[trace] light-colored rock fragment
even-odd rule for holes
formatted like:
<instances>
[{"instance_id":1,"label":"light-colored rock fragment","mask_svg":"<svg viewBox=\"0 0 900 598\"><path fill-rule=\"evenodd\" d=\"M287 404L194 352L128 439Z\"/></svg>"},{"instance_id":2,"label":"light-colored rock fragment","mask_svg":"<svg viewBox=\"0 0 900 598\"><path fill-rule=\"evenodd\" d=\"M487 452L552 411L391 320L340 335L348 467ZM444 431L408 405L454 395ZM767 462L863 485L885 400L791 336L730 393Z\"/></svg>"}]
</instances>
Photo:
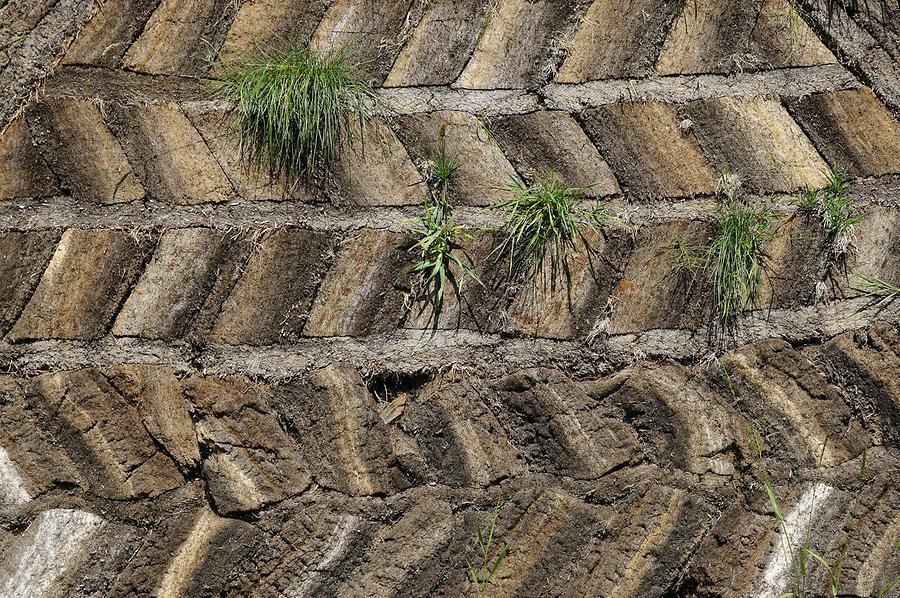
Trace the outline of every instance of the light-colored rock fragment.
<instances>
[{"instance_id":1,"label":"light-colored rock fragment","mask_svg":"<svg viewBox=\"0 0 900 598\"><path fill-rule=\"evenodd\" d=\"M769 598L775 595L781 595L787 588L794 563L789 560L789 555L798 553L802 544L806 539L809 522L820 514L822 506L827 504L834 489L826 484L818 482L806 489L797 502L785 516L784 527L787 537L780 537L774 546L773 555L766 566L756 597L761 598Z\"/></svg>"},{"instance_id":2,"label":"light-colored rock fragment","mask_svg":"<svg viewBox=\"0 0 900 598\"><path fill-rule=\"evenodd\" d=\"M0 446L0 505L21 505L32 499L28 491L25 480L20 474L15 464L11 459L6 449Z\"/></svg>"},{"instance_id":3,"label":"light-colored rock fragment","mask_svg":"<svg viewBox=\"0 0 900 598\"><path fill-rule=\"evenodd\" d=\"M0 598L39 598L55 596L54 586L63 576L72 573L72 569L96 540L96 536L104 521L98 516L88 512L71 509L54 509L42 513L15 542L18 549L11 553L11 558L0 565Z\"/></svg>"}]
</instances>

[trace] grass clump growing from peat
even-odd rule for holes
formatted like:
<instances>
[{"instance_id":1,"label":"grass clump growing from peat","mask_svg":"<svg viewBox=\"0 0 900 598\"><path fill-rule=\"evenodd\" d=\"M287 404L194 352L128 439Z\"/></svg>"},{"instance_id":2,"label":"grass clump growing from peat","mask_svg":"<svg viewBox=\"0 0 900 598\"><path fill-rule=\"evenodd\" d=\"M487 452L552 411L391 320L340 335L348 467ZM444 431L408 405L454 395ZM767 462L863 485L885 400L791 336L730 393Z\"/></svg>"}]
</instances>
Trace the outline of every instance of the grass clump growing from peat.
<instances>
[{"instance_id":1,"label":"grass clump growing from peat","mask_svg":"<svg viewBox=\"0 0 900 598\"><path fill-rule=\"evenodd\" d=\"M827 235L831 248L832 260L839 258L846 252L852 241L852 227L863 220L863 215L855 209L855 199L847 194L849 183L846 173L839 169L833 169L827 173L827 185L821 192L813 190L807 190L802 193L798 201L798 206L801 211L817 214L820 218Z\"/></svg>"},{"instance_id":2,"label":"grass clump growing from peat","mask_svg":"<svg viewBox=\"0 0 900 598\"><path fill-rule=\"evenodd\" d=\"M437 195L437 200L448 204L449 192L449 181L451 177L461 165L461 161L458 155L448 155L446 149L445 139L442 134L437 151L428 158L427 165L429 182L432 187L432 193Z\"/></svg>"},{"instance_id":3,"label":"grass clump growing from peat","mask_svg":"<svg viewBox=\"0 0 900 598\"><path fill-rule=\"evenodd\" d=\"M297 48L269 48L234 62L225 63L222 77L214 85L214 94L231 103L238 120L241 159L246 165L260 172L267 172L271 180L282 180L286 190L299 180L312 178L319 170L336 159L344 143L352 143L355 136L362 138L366 122L380 103L373 88L358 77L356 64L349 50L341 49L321 53L309 47Z\"/></svg>"},{"instance_id":4,"label":"grass clump growing from peat","mask_svg":"<svg viewBox=\"0 0 900 598\"><path fill-rule=\"evenodd\" d=\"M702 276L710 286L712 296L709 308L710 322L710 335L721 343L736 332L738 320L742 312L754 302L758 295L765 263L763 246L769 237L769 231L775 219L773 212L767 205L753 206L740 196L738 185L727 176L723 176L720 185L720 203L713 217L716 234L706 246L689 246L682 237L675 240L676 270L687 272L691 275L688 296L695 287Z\"/></svg>"},{"instance_id":5,"label":"grass clump growing from peat","mask_svg":"<svg viewBox=\"0 0 900 598\"><path fill-rule=\"evenodd\" d=\"M721 328L727 332L733 332L738 318L743 310L752 304L758 293L762 275L764 260L762 245L767 239L773 216L768 206L753 207L742 200L731 198L721 207L714 220L721 233L710 244L704 266L710 273L714 296L714 310Z\"/></svg>"},{"instance_id":6,"label":"grass clump growing from peat","mask_svg":"<svg viewBox=\"0 0 900 598\"><path fill-rule=\"evenodd\" d=\"M505 212L504 239L494 252L500 256L505 255L509 258L511 276L526 275L536 283L545 273L544 264L550 262L551 290L555 288L556 273L560 270L567 271L567 256L576 249L578 240L587 244L581 230L581 226L600 231L613 217L598 202L591 211L581 207L580 203L587 193L585 189L564 184L556 174L544 177L537 177L531 185L527 185L516 179L500 189L508 193L510 198L495 204L490 208Z\"/></svg>"}]
</instances>

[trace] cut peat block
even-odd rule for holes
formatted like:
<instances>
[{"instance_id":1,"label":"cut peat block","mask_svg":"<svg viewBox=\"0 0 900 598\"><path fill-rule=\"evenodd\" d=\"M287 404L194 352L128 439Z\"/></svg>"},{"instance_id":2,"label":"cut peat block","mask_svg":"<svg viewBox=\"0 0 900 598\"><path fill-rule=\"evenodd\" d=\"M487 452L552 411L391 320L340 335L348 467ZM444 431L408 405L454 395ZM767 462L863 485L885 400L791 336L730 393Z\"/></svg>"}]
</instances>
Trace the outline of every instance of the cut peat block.
<instances>
[{"instance_id":1,"label":"cut peat block","mask_svg":"<svg viewBox=\"0 0 900 598\"><path fill-rule=\"evenodd\" d=\"M718 174L704 155L690 127L684 127L675 106L658 101L622 103L589 110L584 115L584 125L587 132L596 142L602 155L610 165L624 191L640 198L679 197L714 193Z\"/></svg>"},{"instance_id":2,"label":"cut peat block","mask_svg":"<svg viewBox=\"0 0 900 598\"><path fill-rule=\"evenodd\" d=\"M821 93L788 101L787 107L833 167L845 169L852 176L878 176L900 172L900 125L868 88Z\"/></svg>"},{"instance_id":3,"label":"cut peat block","mask_svg":"<svg viewBox=\"0 0 900 598\"><path fill-rule=\"evenodd\" d=\"M459 76L470 57L481 34L481 29L490 9L485 0L436 0L427 4L418 23L401 50L384 83L386 87L402 86L446 85L451 83Z\"/></svg>"},{"instance_id":4,"label":"cut peat block","mask_svg":"<svg viewBox=\"0 0 900 598\"><path fill-rule=\"evenodd\" d=\"M647 76L653 72L663 41L679 9L679 2L660 2L656 0L595 0L586 13L568 46L568 56L562 64L555 78L555 83L583 83L588 81L615 78L635 78Z\"/></svg>"},{"instance_id":5,"label":"cut peat block","mask_svg":"<svg viewBox=\"0 0 900 598\"><path fill-rule=\"evenodd\" d=\"M677 272L675 242L680 235L688 245L705 245L711 232L710 224L697 221L670 221L646 224L639 229L633 250L628 257L623 274L612 293L609 325L607 331L611 334L637 333L659 328L696 328L703 324L705 315L702 309L708 290L702 280L698 280L689 299L686 294L691 284L691 274Z\"/></svg>"},{"instance_id":6,"label":"cut peat block","mask_svg":"<svg viewBox=\"0 0 900 598\"><path fill-rule=\"evenodd\" d=\"M177 104L169 102L143 106L112 105L108 107L110 126L123 146L149 194L156 199L177 204L187 205L225 201L234 197L233 187L201 135Z\"/></svg>"},{"instance_id":7,"label":"cut peat block","mask_svg":"<svg viewBox=\"0 0 900 598\"><path fill-rule=\"evenodd\" d=\"M109 68L121 67L123 57L131 45L142 32L148 20L160 4L160 0L105 0L102 10L98 10L76 37L66 52L62 62L67 65L94 65Z\"/></svg>"},{"instance_id":8,"label":"cut peat block","mask_svg":"<svg viewBox=\"0 0 900 598\"><path fill-rule=\"evenodd\" d=\"M357 59L365 68L367 74L378 84L384 81L400 49L400 42L408 25L406 20L414 0L375 1L371 0L335 0L327 9L311 37L311 45L321 50L328 50L349 45L353 47Z\"/></svg>"},{"instance_id":9,"label":"cut peat block","mask_svg":"<svg viewBox=\"0 0 900 598\"><path fill-rule=\"evenodd\" d=\"M10 123L0 137L0 200L19 198L30 198L45 197L59 192L56 178L46 164L35 146L27 123L24 117L19 117Z\"/></svg>"},{"instance_id":10,"label":"cut peat block","mask_svg":"<svg viewBox=\"0 0 900 598\"><path fill-rule=\"evenodd\" d=\"M490 120L490 129L499 141L505 153L519 173L532 178L557 173L564 184L590 189L593 195L600 197L619 193L619 187L609 167L575 119L567 113L555 111L540 111L529 114L495 118Z\"/></svg>"},{"instance_id":11,"label":"cut peat block","mask_svg":"<svg viewBox=\"0 0 900 598\"><path fill-rule=\"evenodd\" d=\"M563 37L568 35L575 28L580 11L576 0L499 0L489 14L485 27L472 56L454 86L467 89L534 88L548 81L557 68L557 58L556 53L563 43Z\"/></svg>"},{"instance_id":12,"label":"cut peat block","mask_svg":"<svg viewBox=\"0 0 900 598\"><path fill-rule=\"evenodd\" d=\"M11 341L47 339L89 340L103 336L121 301L139 275L155 241L155 235L137 240L127 232L118 230L69 229L62 235L33 295L9 335Z\"/></svg>"},{"instance_id":13,"label":"cut peat block","mask_svg":"<svg viewBox=\"0 0 900 598\"><path fill-rule=\"evenodd\" d=\"M225 301L211 333L212 340L232 344L252 344L263 345L295 340L299 337L307 321L318 287L331 263L334 243L330 234L285 227L274 232L262 240L247 264L242 275Z\"/></svg>"},{"instance_id":14,"label":"cut peat block","mask_svg":"<svg viewBox=\"0 0 900 598\"><path fill-rule=\"evenodd\" d=\"M679 112L686 121L690 121L705 155L715 165L717 172L729 172L738 175L747 190L763 192L791 192L807 188L822 188L825 184L828 167L809 140L777 99L761 97L740 97L705 100L679 105Z\"/></svg>"},{"instance_id":15,"label":"cut peat block","mask_svg":"<svg viewBox=\"0 0 900 598\"><path fill-rule=\"evenodd\" d=\"M216 281L222 262L228 255L230 244L224 232L205 228L169 229L162 235L152 258L122 307L112 328L113 334L117 336L131 336L154 339L169 339L180 338L187 332L193 317L203 304Z\"/></svg>"},{"instance_id":16,"label":"cut peat block","mask_svg":"<svg viewBox=\"0 0 900 598\"><path fill-rule=\"evenodd\" d=\"M58 175L62 184L76 199L103 203L118 203L142 199L146 192L135 175L121 146L107 127L97 103L82 99L59 98L40 103L28 110L28 119L33 135L47 162Z\"/></svg>"},{"instance_id":17,"label":"cut peat block","mask_svg":"<svg viewBox=\"0 0 900 598\"><path fill-rule=\"evenodd\" d=\"M655 74L664 75L737 72L751 69L817 65L836 62L834 56L822 44L787 0L689 0L683 2L680 15L673 23L660 53Z\"/></svg>"},{"instance_id":18,"label":"cut peat block","mask_svg":"<svg viewBox=\"0 0 900 598\"><path fill-rule=\"evenodd\" d=\"M5 334L13 324L41 279L43 272L55 249L61 233L55 230L36 231L22 232L11 231L0 234L0 335Z\"/></svg>"},{"instance_id":19,"label":"cut peat block","mask_svg":"<svg viewBox=\"0 0 900 598\"><path fill-rule=\"evenodd\" d=\"M347 237L337 251L333 262L319 288L304 329L304 335L315 337L340 336L362 336L396 329L403 313L408 286L406 273L415 259L408 249L415 242L410 236L374 229L365 229Z\"/></svg>"},{"instance_id":20,"label":"cut peat block","mask_svg":"<svg viewBox=\"0 0 900 598\"><path fill-rule=\"evenodd\" d=\"M127 69L145 73L199 77L204 75L209 69L209 60L212 56L211 47L218 47L225 33L223 26L231 22L238 7L237 3L227 0L161 0L158 7L149 18L136 41L131 45L123 58L122 65Z\"/></svg>"},{"instance_id":21,"label":"cut peat block","mask_svg":"<svg viewBox=\"0 0 900 598\"><path fill-rule=\"evenodd\" d=\"M503 185L517 175L485 122L468 113L452 111L439 111L399 118L397 134L415 160L427 160L438 153L441 132L443 132L447 156L459 155L460 163L450 180L449 194L451 202L460 205L486 206L505 198L505 192L494 188Z\"/></svg>"}]
</instances>

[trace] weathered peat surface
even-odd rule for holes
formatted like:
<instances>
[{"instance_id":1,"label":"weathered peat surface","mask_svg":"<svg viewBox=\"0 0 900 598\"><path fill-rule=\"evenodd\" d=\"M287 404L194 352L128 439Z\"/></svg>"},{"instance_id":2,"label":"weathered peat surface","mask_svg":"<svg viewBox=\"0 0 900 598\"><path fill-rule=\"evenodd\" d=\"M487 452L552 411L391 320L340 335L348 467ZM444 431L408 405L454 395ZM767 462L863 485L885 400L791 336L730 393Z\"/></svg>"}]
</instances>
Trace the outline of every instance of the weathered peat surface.
<instances>
[{"instance_id":1,"label":"weathered peat surface","mask_svg":"<svg viewBox=\"0 0 900 598\"><path fill-rule=\"evenodd\" d=\"M494 537L509 549L484 597L777 598L796 585L790 554L806 541L840 573L840 597L873 598L900 573L900 303L881 303L860 290L866 277L900 284L900 9L896 0L851 2L765 0L168 0L0 0L0 598L213 597L475 597L468 564L481 562L475 529L499 505ZM230 105L209 95L224 62L280 38L322 47L350 42L392 112L365 128L365 143L346 150L321 181L283 189L243 168ZM690 286L675 266L674 239L703 243L712 233L718 180L724 170L739 177L752 203L770 203L778 215L766 244L761 297L742 316L725 352L710 345L709 285ZM511 279L496 253L503 183L552 171L605 201L615 220L601 231L589 231L554 290ZM461 249L481 281L448 295L436 330L429 305L416 293L410 225L427 194L426 160L438 150L438 136L461 163L448 184L457 220L475 231ZM844 168L860 214L848 250L837 258L820 219L796 208L800 193L826 187L829 168ZM829 576L812 564L806 597L831 596ZM778 526L761 472L756 434L785 526Z\"/></svg>"}]
</instances>

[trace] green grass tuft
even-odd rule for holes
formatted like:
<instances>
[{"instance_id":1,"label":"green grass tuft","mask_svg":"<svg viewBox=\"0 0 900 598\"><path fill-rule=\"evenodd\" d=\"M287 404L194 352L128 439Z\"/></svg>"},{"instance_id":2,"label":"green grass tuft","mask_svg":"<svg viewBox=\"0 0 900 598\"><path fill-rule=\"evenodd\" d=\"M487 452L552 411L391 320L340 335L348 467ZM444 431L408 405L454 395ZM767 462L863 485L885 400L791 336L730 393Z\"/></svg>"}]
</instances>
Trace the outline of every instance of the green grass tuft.
<instances>
[{"instance_id":1,"label":"green grass tuft","mask_svg":"<svg viewBox=\"0 0 900 598\"><path fill-rule=\"evenodd\" d=\"M714 219L720 233L710 245L704 266L711 274L717 318L724 330L733 332L738 318L744 309L751 305L758 293L762 275L764 260L762 248L774 219L773 214L768 206L751 206L740 199L729 199L720 208Z\"/></svg>"},{"instance_id":2,"label":"green grass tuft","mask_svg":"<svg viewBox=\"0 0 900 598\"><path fill-rule=\"evenodd\" d=\"M427 161L429 190L426 196L423 216L414 219L415 227L411 231L419 237L413 249L419 252L420 260L408 271L421 277L414 291L416 295L425 297L431 309L429 324L437 329L448 285L452 288L458 299L461 295L465 279L470 278L482 285L473 268L466 264L458 255L462 243L473 238L464 226L455 223L449 199L449 180L462 163L457 155L448 156L445 145L444 130L440 129L438 150Z\"/></svg>"},{"instance_id":3,"label":"green grass tuft","mask_svg":"<svg viewBox=\"0 0 900 598\"><path fill-rule=\"evenodd\" d=\"M849 183L846 173L839 169L833 169L827 173L827 186L820 192L809 190L804 191L798 200L798 206L801 211L818 214L821 220L831 246L832 260L844 255L852 240L851 235L853 226L863 220L863 215L855 209L855 199L847 194Z\"/></svg>"},{"instance_id":4,"label":"green grass tuft","mask_svg":"<svg viewBox=\"0 0 900 598\"><path fill-rule=\"evenodd\" d=\"M693 284L699 272L703 269L708 251L706 246L697 246L689 244L684 235L679 235L675 237L674 248L676 254L675 261L676 271L680 273L685 273L689 275ZM688 296L692 289L688 288Z\"/></svg>"},{"instance_id":5,"label":"green grass tuft","mask_svg":"<svg viewBox=\"0 0 900 598\"><path fill-rule=\"evenodd\" d=\"M842 170L832 169L828 174L828 186L823 190L822 213L823 224L831 237L840 239L849 232L852 226L864 220L862 214L854 210L855 198L846 195L849 184L847 176Z\"/></svg>"},{"instance_id":6,"label":"green grass tuft","mask_svg":"<svg viewBox=\"0 0 900 598\"><path fill-rule=\"evenodd\" d=\"M800 195L797 201L797 206L800 211L810 214L817 213L821 206L821 201L818 191L813 189L805 189Z\"/></svg>"},{"instance_id":7,"label":"green grass tuft","mask_svg":"<svg viewBox=\"0 0 900 598\"><path fill-rule=\"evenodd\" d=\"M544 264L549 261L551 268L551 288L555 288L555 275L560 269L565 270L568 255L576 249L578 241L586 242L581 231L582 226L595 230L601 230L613 217L597 202L592 210L584 210L579 204L588 190L563 184L556 174L545 177L539 177L529 186L516 179L500 189L508 193L510 198L493 205L492 209L505 212L506 222L504 229L505 237L494 253L508 256L510 263L510 276L530 276L535 283L544 273Z\"/></svg>"},{"instance_id":8,"label":"green grass tuft","mask_svg":"<svg viewBox=\"0 0 900 598\"><path fill-rule=\"evenodd\" d=\"M712 221L717 231L710 244L703 246L688 246L683 238L675 238L676 270L690 273L689 295L702 275L711 286L712 298L710 309L710 334L722 341L735 334L740 314L754 302L758 294L765 263L763 246L769 237L769 231L775 219L773 212L767 205L753 206L737 194L737 188L725 186L722 191L722 198Z\"/></svg>"},{"instance_id":9,"label":"green grass tuft","mask_svg":"<svg viewBox=\"0 0 900 598\"><path fill-rule=\"evenodd\" d=\"M356 64L347 49L322 53L306 48L271 48L224 65L223 76L214 85L214 95L232 103L239 122L240 152L245 165L267 173L272 180L282 180L286 190L300 179L310 179L322 168L335 160L345 142L352 143L355 135L363 136L365 124L379 104L378 96L370 85L358 78Z\"/></svg>"}]
</instances>

